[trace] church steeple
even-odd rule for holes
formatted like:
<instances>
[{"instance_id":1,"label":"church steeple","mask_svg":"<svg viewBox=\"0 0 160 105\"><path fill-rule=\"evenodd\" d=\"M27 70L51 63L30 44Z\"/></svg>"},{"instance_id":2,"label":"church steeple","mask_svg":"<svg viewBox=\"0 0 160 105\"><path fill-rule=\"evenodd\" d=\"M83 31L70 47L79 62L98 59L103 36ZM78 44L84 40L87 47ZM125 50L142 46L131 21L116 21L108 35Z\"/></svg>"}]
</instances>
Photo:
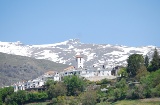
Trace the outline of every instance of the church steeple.
<instances>
[{"instance_id":1,"label":"church steeple","mask_svg":"<svg viewBox=\"0 0 160 105\"><path fill-rule=\"evenodd\" d=\"M79 54L76 55L77 68L83 68L83 64L84 62L83 57Z\"/></svg>"}]
</instances>

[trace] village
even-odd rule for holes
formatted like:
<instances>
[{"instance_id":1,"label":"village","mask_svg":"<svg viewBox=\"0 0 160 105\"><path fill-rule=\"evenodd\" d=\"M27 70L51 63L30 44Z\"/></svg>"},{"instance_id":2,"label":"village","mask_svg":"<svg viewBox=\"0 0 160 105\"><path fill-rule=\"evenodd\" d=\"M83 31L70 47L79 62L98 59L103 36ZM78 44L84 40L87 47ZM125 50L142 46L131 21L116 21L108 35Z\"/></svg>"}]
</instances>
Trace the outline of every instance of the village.
<instances>
[{"instance_id":1,"label":"village","mask_svg":"<svg viewBox=\"0 0 160 105\"><path fill-rule=\"evenodd\" d=\"M19 90L26 90L39 89L43 89L43 87L47 81L48 80L61 81L64 76L75 75L79 76L80 77L84 78L91 81L99 81L106 78L107 79L115 79L118 75L118 71L120 68L120 66L118 66L111 68L106 68L105 64L98 67L94 67L94 66L91 68L84 68L84 61L83 56L82 56L79 54L75 56L76 62L76 66L71 66L65 69L61 72L51 71L46 72L44 75L42 75L35 79L21 82L16 83L12 85L14 88L14 90L15 92Z\"/></svg>"}]
</instances>

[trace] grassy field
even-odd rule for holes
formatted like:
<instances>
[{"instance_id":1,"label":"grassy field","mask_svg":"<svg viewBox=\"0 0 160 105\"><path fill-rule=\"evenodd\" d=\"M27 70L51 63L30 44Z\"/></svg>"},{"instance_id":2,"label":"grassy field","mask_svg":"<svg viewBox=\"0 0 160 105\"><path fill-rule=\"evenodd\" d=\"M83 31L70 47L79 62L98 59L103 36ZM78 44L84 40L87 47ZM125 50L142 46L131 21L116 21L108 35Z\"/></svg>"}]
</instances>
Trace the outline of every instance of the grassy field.
<instances>
[{"instance_id":1,"label":"grassy field","mask_svg":"<svg viewBox=\"0 0 160 105\"><path fill-rule=\"evenodd\" d=\"M95 104L98 105L160 105L160 98L151 98L153 99L148 99L134 100L126 100L118 101L114 103L104 103L106 102ZM25 104L28 105L45 105L50 102L41 102L39 103L35 103Z\"/></svg>"},{"instance_id":2,"label":"grassy field","mask_svg":"<svg viewBox=\"0 0 160 105\"><path fill-rule=\"evenodd\" d=\"M34 103L24 104L27 105L45 105L49 103L50 102L40 102L38 103Z\"/></svg>"},{"instance_id":3,"label":"grassy field","mask_svg":"<svg viewBox=\"0 0 160 105\"><path fill-rule=\"evenodd\" d=\"M160 98L154 98L152 99L148 99L134 100L126 100L118 101L112 104L113 105L160 105Z\"/></svg>"}]
</instances>

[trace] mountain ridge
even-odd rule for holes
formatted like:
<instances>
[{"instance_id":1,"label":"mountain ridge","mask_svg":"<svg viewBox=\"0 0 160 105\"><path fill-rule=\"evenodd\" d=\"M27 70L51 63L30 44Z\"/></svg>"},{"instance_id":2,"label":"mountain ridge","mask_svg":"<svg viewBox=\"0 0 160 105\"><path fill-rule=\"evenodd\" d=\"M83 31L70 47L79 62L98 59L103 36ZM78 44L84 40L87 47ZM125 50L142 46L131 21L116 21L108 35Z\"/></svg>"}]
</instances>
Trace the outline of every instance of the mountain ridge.
<instances>
[{"instance_id":1,"label":"mountain ridge","mask_svg":"<svg viewBox=\"0 0 160 105\"><path fill-rule=\"evenodd\" d=\"M51 44L33 45L26 45L20 42L21 41L15 42L0 42L0 52L11 54L24 56L31 57L38 59L45 59L59 63L61 63L75 66L75 56L77 53L81 53L81 54L84 58L85 62L84 66L87 67L91 67L94 65L100 65L104 64L108 67L112 67L116 65L126 65L126 59L127 59L129 55L136 53L144 55L148 55L150 59L156 46L148 45L150 46L132 47L131 47L123 45L100 44L86 44L79 41L79 39L70 39L68 40L63 42ZM160 51L160 48L157 47L158 51Z\"/></svg>"},{"instance_id":2,"label":"mountain ridge","mask_svg":"<svg viewBox=\"0 0 160 105\"><path fill-rule=\"evenodd\" d=\"M31 80L29 79L34 79L43 74L46 72L51 71L61 71L69 66L67 65L61 64L46 60L42 59L37 59L29 57L22 56L9 54L3 53L0 52L0 86L5 86L10 85L17 82L22 81Z\"/></svg>"}]
</instances>

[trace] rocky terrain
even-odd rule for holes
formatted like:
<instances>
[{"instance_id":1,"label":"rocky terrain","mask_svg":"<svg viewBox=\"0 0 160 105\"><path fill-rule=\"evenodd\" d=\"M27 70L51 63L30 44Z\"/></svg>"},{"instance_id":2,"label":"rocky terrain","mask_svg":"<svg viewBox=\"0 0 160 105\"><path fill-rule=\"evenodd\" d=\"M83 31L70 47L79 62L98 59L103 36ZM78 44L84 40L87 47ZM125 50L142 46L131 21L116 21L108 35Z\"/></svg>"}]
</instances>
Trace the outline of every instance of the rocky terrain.
<instances>
[{"instance_id":1,"label":"rocky terrain","mask_svg":"<svg viewBox=\"0 0 160 105\"><path fill-rule=\"evenodd\" d=\"M48 60L37 59L28 57L21 56L8 54L2 53L0 53L0 87L3 86L8 86L14 83L19 82L25 81L27 80L34 79L48 71L61 71L66 68L68 67L68 65L56 63Z\"/></svg>"},{"instance_id":2,"label":"rocky terrain","mask_svg":"<svg viewBox=\"0 0 160 105\"><path fill-rule=\"evenodd\" d=\"M155 48L156 47L160 52L160 48L155 46L150 45L148 46L132 47L121 45L100 44L88 44L82 43L77 39L72 39L62 42L53 44L35 45L25 45L18 41L19 42L0 42L0 52L17 55L25 56L34 58L39 59L45 59L59 63L61 63L75 66L75 55L79 53L84 57L85 62L84 66L87 67L97 66L104 65L109 68L117 65L126 65L126 61L129 55L136 53L139 54L148 55L150 59L152 55Z\"/></svg>"}]
</instances>

